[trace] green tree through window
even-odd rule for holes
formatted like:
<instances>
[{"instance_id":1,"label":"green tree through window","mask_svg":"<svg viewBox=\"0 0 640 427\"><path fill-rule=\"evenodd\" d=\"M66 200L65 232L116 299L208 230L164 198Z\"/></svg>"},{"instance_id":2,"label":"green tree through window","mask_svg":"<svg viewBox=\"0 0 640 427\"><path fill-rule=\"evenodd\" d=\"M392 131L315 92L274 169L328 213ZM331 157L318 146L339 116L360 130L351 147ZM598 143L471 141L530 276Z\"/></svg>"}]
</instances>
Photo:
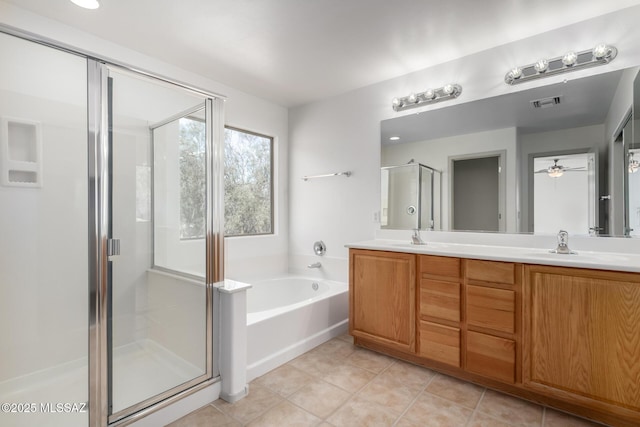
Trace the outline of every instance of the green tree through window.
<instances>
[{"instance_id":1,"label":"green tree through window","mask_svg":"<svg viewBox=\"0 0 640 427\"><path fill-rule=\"evenodd\" d=\"M272 181L273 145L273 138L238 129L227 127L225 131L224 152L224 171L225 235L230 236L273 234L273 185ZM200 119L182 118L180 122L179 140L180 192L180 239L196 239L205 237L206 204L205 183L206 178L205 125Z\"/></svg>"},{"instance_id":2,"label":"green tree through window","mask_svg":"<svg viewBox=\"0 0 640 427\"><path fill-rule=\"evenodd\" d=\"M272 158L273 138L233 128L227 127L225 131L224 160L225 216L225 235L234 236L268 234L273 233Z\"/></svg>"}]
</instances>

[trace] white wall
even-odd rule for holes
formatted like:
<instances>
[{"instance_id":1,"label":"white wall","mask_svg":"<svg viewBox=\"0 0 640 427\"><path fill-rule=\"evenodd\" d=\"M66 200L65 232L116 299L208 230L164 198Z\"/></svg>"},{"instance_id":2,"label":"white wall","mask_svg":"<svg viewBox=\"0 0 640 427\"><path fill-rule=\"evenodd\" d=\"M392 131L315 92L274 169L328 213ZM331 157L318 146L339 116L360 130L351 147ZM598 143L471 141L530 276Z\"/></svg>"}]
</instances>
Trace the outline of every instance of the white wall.
<instances>
[{"instance_id":1,"label":"white wall","mask_svg":"<svg viewBox=\"0 0 640 427\"><path fill-rule=\"evenodd\" d=\"M7 60L0 69L0 116L40 122L42 149L42 186L35 188L0 186L0 334L4 341L0 348L0 382L84 357L87 353L88 304L87 211L88 198L86 132L86 83L84 62L78 58L31 44L27 45L4 35L0 35L0 56L7 58L22 57L22 62ZM47 60L47 67L30 68L36 58ZM29 71L22 69L26 64Z\"/></svg>"},{"instance_id":2,"label":"white wall","mask_svg":"<svg viewBox=\"0 0 640 427\"><path fill-rule=\"evenodd\" d=\"M226 239L226 277L237 278L280 274L287 271L288 235L288 175L287 171L288 153L288 113L287 109L215 81L215 76L205 77L139 53L124 46L117 45L49 19L47 19L0 0L0 23L49 38L61 43L133 66L139 69L148 70L160 75L217 93L221 93L227 97L225 105L225 124L275 137L275 207L276 215L275 234L270 236Z\"/></svg>"},{"instance_id":3,"label":"white wall","mask_svg":"<svg viewBox=\"0 0 640 427\"><path fill-rule=\"evenodd\" d=\"M640 65L640 27L636 24L640 16L640 6L631 8L505 45L404 76L349 92L329 99L292 109L289 116L290 160L290 270L303 272L307 263L315 259L312 250L312 241L323 238L328 247L325 271L317 273L347 279L347 250L343 246L350 242L374 238L377 225L374 221L374 213L379 209L380 191L380 120L411 114L483 98L527 89L533 86L557 83L567 78L575 78ZM619 56L607 66L591 68L511 87L503 83L505 73L514 66L534 62L537 58L557 56L571 50L586 49L604 40L619 48ZM456 81L463 86L462 96L453 101L396 113L391 108L391 98ZM299 179L306 174L336 172L343 170L353 170L353 177L345 179L340 177L305 182Z\"/></svg>"}]
</instances>

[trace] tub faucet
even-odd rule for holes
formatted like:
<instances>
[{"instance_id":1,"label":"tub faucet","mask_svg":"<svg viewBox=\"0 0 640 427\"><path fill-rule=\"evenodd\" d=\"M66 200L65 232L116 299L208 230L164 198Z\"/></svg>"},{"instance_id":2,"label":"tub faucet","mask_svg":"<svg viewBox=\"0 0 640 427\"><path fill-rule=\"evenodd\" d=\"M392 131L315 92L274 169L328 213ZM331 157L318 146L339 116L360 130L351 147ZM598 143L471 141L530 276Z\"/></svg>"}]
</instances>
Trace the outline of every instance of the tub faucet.
<instances>
[{"instance_id":1,"label":"tub faucet","mask_svg":"<svg viewBox=\"0 0 640 427\"><path fill-rule=\"evenodd\" d=\"M569 235L567 231L563 230L559 230L557 237L558 244L556 250L552 250L549 252L560 254L575 254L576 252L570 250L568 246Z\"/></svg>"},{"instance_id":2,"label":"tub faucet","mask_svg":"<svg viewBox=\"0 0 640 427\"><path fill-rule=\"evenodd\" d=\"M424 245L426 244L422 239L420 235L420 230L416 228L416 229L413 230L413 233L411 237L412 241L412 244L417 245Z\"/></svg>"},{"instance_id":3,"label":"tub faucet","mask_svg":"<svg viewBox=\"0 0 640 427\"><path fill-rule=\"evenodd\" d=\"M313 269L314 268L321 268L321 266L322 266L320 262L317 262L307 265L307 268Z\"/></svg>"}]
</instances>

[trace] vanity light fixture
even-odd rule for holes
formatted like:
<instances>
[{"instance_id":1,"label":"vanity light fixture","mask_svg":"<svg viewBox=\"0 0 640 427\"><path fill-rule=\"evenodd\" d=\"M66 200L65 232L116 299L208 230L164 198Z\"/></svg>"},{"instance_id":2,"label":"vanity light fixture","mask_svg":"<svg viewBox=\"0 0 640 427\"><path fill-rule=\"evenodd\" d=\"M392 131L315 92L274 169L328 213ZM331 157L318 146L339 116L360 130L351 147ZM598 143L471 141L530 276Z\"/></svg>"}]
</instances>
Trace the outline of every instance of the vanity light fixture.
<instances>
[{"instance_id":1,"label":"vanity light fixture","mask_svg":"<svg viewBox=\"0 0 640 427\"><path fill-rule=\"evenodd\" d=\"M555 75L565 72L593 66L606 64L612 61L617 55L618 51L614 46L604 44L600 44L592 49L576 52L571 51L562 56L549 59L541 59L532 64L513 68L505 76L505 83L512 85L543 77Z\"/></svg>"},{"instance_id":2,"label":"vanity light fixture","mask_svg":"<svg viewBox=\"0 0 640 427\"><path fill-rule=\"evenodd\" d=\"M100 4L98 0L71 0L71 3L72 2L78 6L88 9L96 9L100 7Z\"/></svg>"},{"instance_id":3,"label":"vanity light fixture","mask_svg":"<svg viewBox=\"0 0 640 427\"><path fill-rule=\"evenodd\" d=\"M634 159L633 154L634 153L630 153L629 156L629 162L628 169L629 173L636 173L640 168L640 160L636 159Z\"/></svg>"},{"instance_id":4,"label":"vanity light fixture","mask_svg":"<svg viewBox=\"0 0 640 427\"><path fill-rule=\"evenodd\" d=\"M429 89L423 92L417 93L413 93L407 96L399 98L394 98L392 101L392 106L393 110L398 111L417 107L422 105L439 102L450 99L456 98L461 94L462 88L459 84L452 83L436 89Z\"/></svg>"}]
</instances>

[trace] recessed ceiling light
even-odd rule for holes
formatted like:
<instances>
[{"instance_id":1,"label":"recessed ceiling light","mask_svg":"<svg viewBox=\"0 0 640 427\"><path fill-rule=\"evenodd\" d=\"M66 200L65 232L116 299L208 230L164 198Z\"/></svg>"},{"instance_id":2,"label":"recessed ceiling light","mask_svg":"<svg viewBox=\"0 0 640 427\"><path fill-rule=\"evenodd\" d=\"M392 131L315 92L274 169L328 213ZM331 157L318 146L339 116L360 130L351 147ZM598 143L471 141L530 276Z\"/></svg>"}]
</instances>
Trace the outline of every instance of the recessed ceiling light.
<instances>
[{"instance_id":1,"label":"recessed ceiling light","mask_svg":"<svg viewBox=\"0 0 640 427\"><path fill-rule=\"evenodd\" d=\"M398 136L393 136L389 138L392 141L396 141L400 139L400 137Z\"/></svg>"},{"instance_id":2,"label":"recessed ceiling light","mask_svg":"<svg viewBox=\"0 0 640 427\"><path fill-rule=\"evenodd\" d=\"M73 3L81 7L88 9L96 9L100 7L100 4L98 0L71 0Z\"/></svg>"}]
</instances>

